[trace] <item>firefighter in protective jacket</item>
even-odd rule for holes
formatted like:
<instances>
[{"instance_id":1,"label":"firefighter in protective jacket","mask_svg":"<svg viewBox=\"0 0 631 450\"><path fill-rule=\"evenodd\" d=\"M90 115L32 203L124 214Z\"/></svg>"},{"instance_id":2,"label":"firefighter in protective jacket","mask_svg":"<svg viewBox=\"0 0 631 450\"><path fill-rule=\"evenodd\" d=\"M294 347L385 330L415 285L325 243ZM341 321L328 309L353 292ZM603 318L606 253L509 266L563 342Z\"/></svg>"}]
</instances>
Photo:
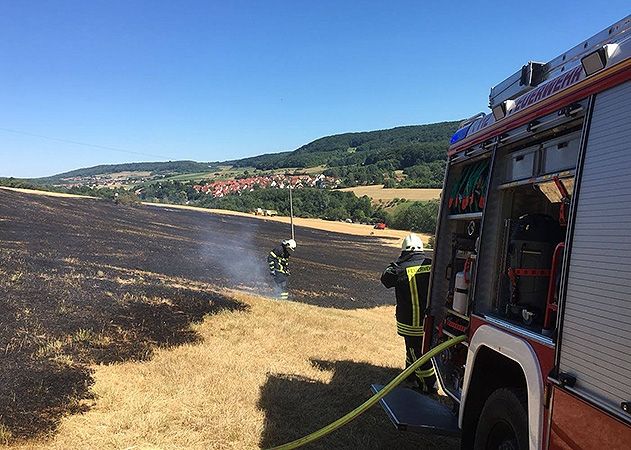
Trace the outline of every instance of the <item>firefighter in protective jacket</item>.
<instances>
[{"instance_id":1,"label":"firefighter in protective jacket","mask_svg":"<svg viewBox=\"0 0 631 450\"><path fill-rule=\"evenodd\" d=\"M392 263L386 268L381 277L382 284L387 288L395 287L396 301L396 318L398 334L404 338L406 350L406 368L421 356L423 336L423 322L427 299L427 294L431 264L431 259L427 258L423 250L422 240L416 234L410 234L403 241L401 254L397 261ZM417 383L419 388L428 393L434 392L435 374L432 364L429 362L419 368L409 380Z\"/></svg>"},{"instance_id":2,"label":"firefighter in protective jacket","mask_svg":"<svg viewBox=\"0 0 631 450\"><path fill-rule=\"evenodd\" d=\"M288 299L287 282L289 275L290 277L289 264L289 258L296 247L296 243L294 239L283 240L282 243L271 251L267 258L270 272L276 284L276 286L279 292L278 297L282 299Z\"/></svg>"}]
</instances>

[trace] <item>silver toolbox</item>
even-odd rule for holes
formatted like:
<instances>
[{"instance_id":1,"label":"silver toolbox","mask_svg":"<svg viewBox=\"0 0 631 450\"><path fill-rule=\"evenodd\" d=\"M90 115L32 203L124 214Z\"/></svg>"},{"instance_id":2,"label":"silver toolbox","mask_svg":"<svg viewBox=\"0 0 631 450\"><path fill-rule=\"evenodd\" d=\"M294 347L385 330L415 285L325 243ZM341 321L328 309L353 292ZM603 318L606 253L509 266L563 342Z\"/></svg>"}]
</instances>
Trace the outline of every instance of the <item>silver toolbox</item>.
<instances>
[{"instance_id":1,"label":"silver toolbox","mask_svg":"<svg viewBox=\"0 0 631 450\"><path fill-rule=\"evenodd\" d=\"M505 157L505 182L508 182L530 178L536 175L537 159L537 154L540 146L536 145L510 154Z\"/></svg>"},{"instance_id":2,"label":"silver toolbox","mask_svg":"<svg viewBox=\"0 0 631 450\"><path fill-rule=\"evenodd\" d=\"M542 172L545 174L553 173L575 168L577 161L580 139L580 133L572 133L572 134L556 139L544 143L542 151Z\"/></svg>"}]
</instances>

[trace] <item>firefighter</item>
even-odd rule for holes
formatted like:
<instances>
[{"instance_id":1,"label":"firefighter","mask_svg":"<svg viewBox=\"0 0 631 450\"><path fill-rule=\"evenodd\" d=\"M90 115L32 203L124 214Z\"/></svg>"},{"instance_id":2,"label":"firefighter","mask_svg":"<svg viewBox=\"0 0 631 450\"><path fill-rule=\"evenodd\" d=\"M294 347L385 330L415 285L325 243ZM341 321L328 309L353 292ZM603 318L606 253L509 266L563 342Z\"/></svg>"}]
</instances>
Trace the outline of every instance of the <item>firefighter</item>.
<instances>
[{"instance_id":1,"label":"firefighter","mask_svg":"<svg viewBox=\"0 0 631 450\"><path fill-rule=\"evenodd\" d=\"M280 242L282 243L271 251L267 258L269 269L278 290L279 291L278 298L283 299L288 299L287 280L290 275L289 266L289 259L292 253L296 248L296 243L294 239L290 239Z\"/></svg>"},{"instance_id":2,"label":"firefighter","mask_svg":"<svg viewBox=\"0 0 631 450\"><path fill-rule=\"evenodd\" d=\"M397 261L392 263L386 268L381 277L382 284L387 288L395 287L397 333L404 338L406 351L406 368L421 356L423 336L423 321L427 300L427 294L431 264L431 259L427 258L423 250L422 240L416 234L410 234L402 241L402 252ZM416 384L425 393L434 393L435 374L432 364L428 362L417 370L408 380Z\"/></svg>"}]
</instances>

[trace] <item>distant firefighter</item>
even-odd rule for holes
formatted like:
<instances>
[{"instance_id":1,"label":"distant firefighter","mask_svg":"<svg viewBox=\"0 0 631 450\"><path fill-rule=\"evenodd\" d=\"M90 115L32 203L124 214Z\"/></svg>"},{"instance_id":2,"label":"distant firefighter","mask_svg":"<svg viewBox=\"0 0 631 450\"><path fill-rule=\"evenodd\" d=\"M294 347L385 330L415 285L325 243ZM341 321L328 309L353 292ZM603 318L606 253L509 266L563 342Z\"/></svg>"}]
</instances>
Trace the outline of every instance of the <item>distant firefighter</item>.
<instances>
[{"instance_id":1,"label":"distant firefighter","mask_svg":"<svg viewBox=\"0 0 631 450\"><path fill-rule=\"evenodd\" d=\"M115 193L114 194L114 202L117 206L119 203L119 193L117 192Z\"/></svg>"},{"instance_id":2,"label":"distant firefighter","mask_svg":"<svg viewBox=\"0 0 631 450\"><path fill-rule=\"evenodd\" d=\"M424 330L423 324L431 265L431 259L427 258L423 250L422 240L416 234L410 234L403 241L401 254L397 261L392 263L386 268L381 277L382 284L387 288L395 287L397 333L404 338L406 350L406 368L421 356ZM429 362L420 368L408 380L417 383L419 388L425 392L430 393L434 392L435 376L433 365Z\"/></svg>"},{"instance_id":3,"label":"distant firefighter","mask_svg":"<svg viewBox=\"0 0 631 450\"><path fill-rule=\"evenodd\" d=\"M289 259L292 253L296 248L296 243L294 239L290 239L280 242L282 243L271 251L267 258L270 272L276 284L278 294L276 295L281 299L288 299L287 281L290 275L289 264Z\"/></svg>"}]
</instances>

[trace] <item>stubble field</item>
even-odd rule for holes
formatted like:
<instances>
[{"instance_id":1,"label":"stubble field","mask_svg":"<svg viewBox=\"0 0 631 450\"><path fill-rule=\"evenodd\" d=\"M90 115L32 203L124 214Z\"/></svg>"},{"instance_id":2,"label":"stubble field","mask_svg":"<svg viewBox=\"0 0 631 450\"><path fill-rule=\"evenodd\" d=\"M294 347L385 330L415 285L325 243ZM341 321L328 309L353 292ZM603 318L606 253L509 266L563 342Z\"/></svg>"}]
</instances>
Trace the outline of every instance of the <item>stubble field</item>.
<instances>
[{"instance_id":1,"label":"stubble field","mask_svg":"<svg viewBox=\"0 0 631 450\"><path fill-rule=\"evenodd\" d=\"M403 345L394 330L392 293L382 288L377 280L382 267L396 256L396 250L371 238L297 228L298 249L293 259L290 302L273 301L265 266L265 256L280 239L287 237L287 225L274 222L144 206L117 206L102 200L46 197L0 189L0 442L15 448L266 448L301 436L337 418L370 396L369 383L388 381L400 371ZM442 438L427 438L395 432L383 412L375 408L360 419L309 448L456 448L456 442Z\"/></svg>"},{"instance_id":2,"label":"stubble field","mask_svg":"<svg viewBox=\"0 0 631 450\"><path fill-rule=\"evenodd\" d=\"M343 191L352 191L359 197L366 195L376 202L380 201L390 201L396 198L412 201L426 201L439 199L441 194L442 189L426 188L384 188L383 185L370 185L368 186L359 186L341 189Z\"/></svg>"}]
</instances>

